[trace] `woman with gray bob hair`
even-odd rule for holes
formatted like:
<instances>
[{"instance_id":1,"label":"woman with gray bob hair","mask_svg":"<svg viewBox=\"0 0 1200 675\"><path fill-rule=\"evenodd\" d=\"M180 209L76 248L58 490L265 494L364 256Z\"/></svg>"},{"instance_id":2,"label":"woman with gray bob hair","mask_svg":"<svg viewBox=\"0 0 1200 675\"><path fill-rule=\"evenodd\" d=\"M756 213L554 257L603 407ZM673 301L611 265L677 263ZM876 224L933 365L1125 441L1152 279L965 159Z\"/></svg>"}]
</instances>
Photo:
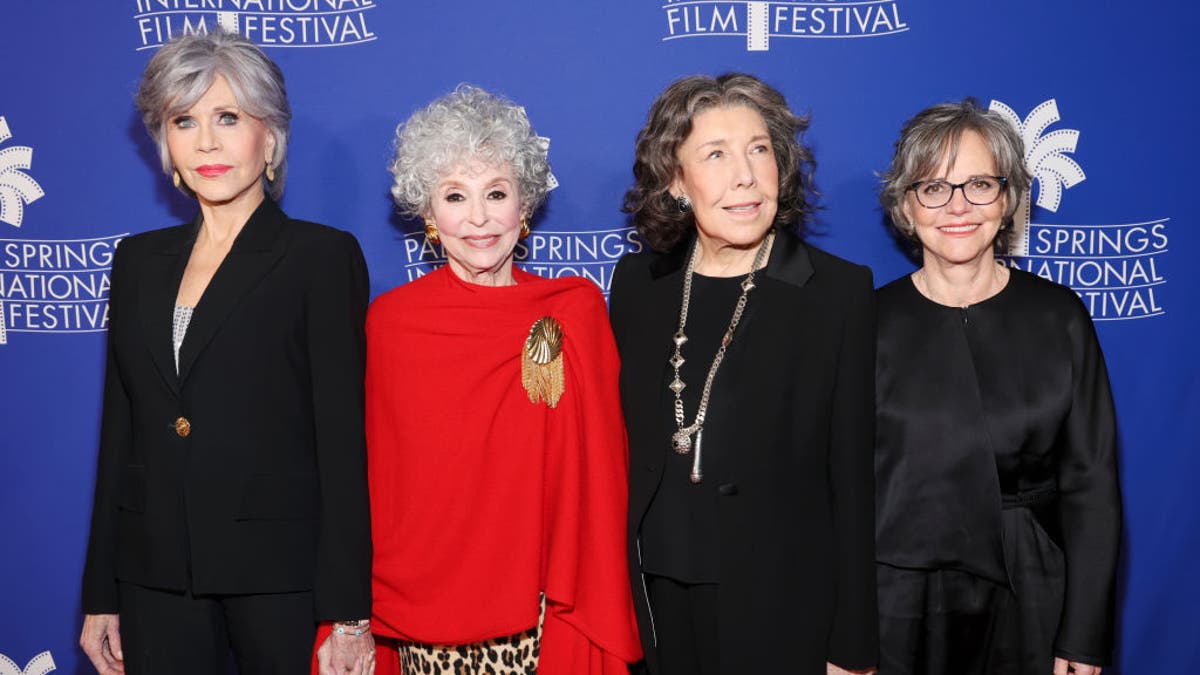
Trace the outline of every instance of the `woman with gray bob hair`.
<instances>
[{"instance_id":1,"label":"woman with gray bob hair","mask_svg":"<svg viewBox=\"0 0 1200 675\"><path fill-rule=\"evenodd\" d=\"M163 171L171 176L176 170L167 146L166 127L170 120L190 107L206 93L218 77L225 79L243 111L264 123L273 139L274 152L268 163L270 167L265 176L270 196L277 200L282 196L287 169L287 145L292 114L281 69L254 44L236 33L218 30L206 36L186 36L160 52L144 72L135 100L145 126L158 147ZM196 196L186 182L175 180L176 187L189 196Z\"/></svg>"},{"instance_id":2,"label":"woman with gray bob hair","mask_svg":"<svg viewBox=\"0 0 1200 675\"><path fill-rule=\"evenodd\" d=\"M904 213L904 201L914 182L934 171L945 155L955 159L964 132L969 131L979 134L996 162L998 174L1006 178L1002 185L1004 210L996 246L1005 247L1012 232L1013 217L1031 183L1031 177L1024 163L1022 140L1017 129L1000 114L981 107L975 99L969 98L959 103L948 103L931 106L906 123L896 144L895 161L884 175L880 199L892 225L901 236L912 243L919 244L914 225Z\"/></svg>"},{"instance_id":3,"label":"woman with gray bob hair","mask_svg":"<svg viewBox=\"0 0 1200 675\"><path fill-rule=\"evenodd\" d=\"M135 101L176 187L197 201L193 221L124 238L113 260L107 370L93 516L83 584L81 645L100 675L225 675L232 652L242 673L309 673L319 622L333 631L316 650L321 675L369 675L374 667L370 615L370 539L363 426L364 322L370 289L363 255L353 234L289 217L274 201L283 190L290 111L281 70L252 43L234 33L181 36L160 48L146 67Z\"/></svg>"},{"instance_id":4,"label":"woman with gray bob hair","mask_svg":"<svg viewBox=\"0 0 1200 675\"><path fill-rule=\"evenodd\" d=\"M1117 475L1115 414L1104 361L1089 313L1074 291L996 260L999 239L1012 230L1013 215L1031 185L1020 135L1006 119L969 99L926 108L904 125L879 196L897 231L918 247L921 267L879 289L876 385L876 568L880 621L880 675L1023 675L1030 673L1097 675L1112 655L1114 588L1121 524L1121 501Z\"/></svg>"},{"instance_id":5,"label":"woman with gray bob hair","mask_svg":"<svg viewBox=\"0 0 1200 675\"><path fill-rule=\"evenodd\" d=\"M624 569L625 450L617 390L617 358L601 292L591 281L577 276L539 277L514 266L516 242L529 235L529 219L555 184L547 159L548 139L537 137L523 108L495 94L464 84L411 115L396 134L392 193L403 212L424 219L427 244L444 252L446 265L377 297L367 317L366 416L373 544L374 613L381 673L464 672L623 675L639 656L628 577Z\"/></svg>"}]
</instances>

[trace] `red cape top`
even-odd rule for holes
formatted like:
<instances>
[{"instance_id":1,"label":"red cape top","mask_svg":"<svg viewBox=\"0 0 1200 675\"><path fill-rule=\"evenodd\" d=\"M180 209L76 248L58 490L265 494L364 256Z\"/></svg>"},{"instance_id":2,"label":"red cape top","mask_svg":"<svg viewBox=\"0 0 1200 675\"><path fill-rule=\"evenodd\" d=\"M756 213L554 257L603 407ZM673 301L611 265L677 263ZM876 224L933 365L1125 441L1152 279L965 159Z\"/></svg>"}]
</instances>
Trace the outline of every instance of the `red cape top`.
<instances>
[{"instance_id":1,"label":"red cape top","mask_svg":"<svg viewBox=\"0 0 1200 675\"><path fill-rule=\"evenodd\" d=\"M618 358L601 294L591 282L575 277L548 280L514 269L515 287L484 287L463 282L445 267L378 297L368 313L367 430L373 537L373 630L380 635L436 644L468 643L522 632L537 623L540 592L548 598L539 670L542 675L620 672L640 656L626 562L625 530L628 458L618 390ZM565 391L556 407L531 403L521 383L521 353L533 322L549 314L562 324Z\"/></svg>"}]
</instances>

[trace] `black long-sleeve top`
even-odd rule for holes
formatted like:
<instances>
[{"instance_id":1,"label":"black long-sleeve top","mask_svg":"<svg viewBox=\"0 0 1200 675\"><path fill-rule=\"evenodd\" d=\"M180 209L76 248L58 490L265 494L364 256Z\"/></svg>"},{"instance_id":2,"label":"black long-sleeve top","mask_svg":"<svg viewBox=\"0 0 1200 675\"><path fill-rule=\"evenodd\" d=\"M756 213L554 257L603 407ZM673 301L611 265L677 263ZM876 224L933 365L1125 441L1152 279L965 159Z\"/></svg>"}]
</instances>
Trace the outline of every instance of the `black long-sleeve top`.
<instances>
[{"instance_id":1,"label":"black long-sleeve top","mask_svg":"<svg viewBox=\"0 0 1200 675\"><path fill-rule=\"evenodd\" d=\"M1004 289L992 298L966 308L944 307L921 296L907 275L878 290L876 498L877 560L888 564L917 569L957 568L1007 585L1018 571L1006 569L1001 534L1001 512L1005 505L1038 502L1038 522L1062 549L1066 563L1064 605L1054 649L1058 655L1090 663L1107 663L1111 657L1114 616L1114 585L1121 525L1121 504L1116 463L1117 443L1115 414L1105 364L1089 314L1072 290L1015 269Z\"/></svg>"}]
</instances>

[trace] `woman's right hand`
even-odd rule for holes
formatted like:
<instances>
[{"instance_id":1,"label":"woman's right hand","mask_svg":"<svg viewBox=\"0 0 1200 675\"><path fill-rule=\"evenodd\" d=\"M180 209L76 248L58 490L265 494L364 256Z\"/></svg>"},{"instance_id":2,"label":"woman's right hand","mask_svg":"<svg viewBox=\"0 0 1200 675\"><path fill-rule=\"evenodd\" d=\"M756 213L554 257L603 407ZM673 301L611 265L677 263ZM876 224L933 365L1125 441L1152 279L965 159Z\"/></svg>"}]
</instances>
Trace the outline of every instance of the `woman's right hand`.
<instances>
[{"instance_id":1,"label":"woman's right hand","mask_svg":"<svg viewBox=\"0 0 1200 675\"><path fill-rule=\"evenodd\" d=\"M123 675L125 671L119 631L119 616L115 614L90 614L85 616L80 639L80 645L100 675Z\"/></svg>"},{"instance_id":2,"label":"woman's right hand","mask_svg":"<svg viewBox=\"0 0 1200 675\"><path fill-rule=\"evenodd\" d=\"M332 632L323 642L317 652L319 675L374 675L376 666L374 637L369 631L360 635L340 635Z\"/></svg>"}]
</instances>

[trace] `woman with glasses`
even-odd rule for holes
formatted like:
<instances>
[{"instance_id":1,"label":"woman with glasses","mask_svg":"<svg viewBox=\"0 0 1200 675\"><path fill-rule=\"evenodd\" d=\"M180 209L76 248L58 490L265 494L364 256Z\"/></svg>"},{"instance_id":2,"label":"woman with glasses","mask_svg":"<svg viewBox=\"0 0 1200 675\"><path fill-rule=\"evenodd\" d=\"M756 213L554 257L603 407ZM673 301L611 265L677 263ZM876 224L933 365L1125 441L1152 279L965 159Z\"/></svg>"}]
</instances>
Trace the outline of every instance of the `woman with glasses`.
<instances>
[{"instance_id":1,"label":"woman with glasses","mask_svg":"<svg viewBox=\"0 0 1200 675\"><path fill-rule=\"evenodd\" d=\"M1114 583L1121 524L1121 506L1117 475L1115 414L1103 357L1087 310L1072 290L999 263L994 257L1012 231L1013 215L1031 183L1018 132L1002 117L969 100L926 108L903 127L880 197L898 233L916 246L923 266L879 290L876 448L877 575L881 633L880 675L904 673L1095 675L1109 662L1112 646Z\"/></svg>"}]
</instances>

